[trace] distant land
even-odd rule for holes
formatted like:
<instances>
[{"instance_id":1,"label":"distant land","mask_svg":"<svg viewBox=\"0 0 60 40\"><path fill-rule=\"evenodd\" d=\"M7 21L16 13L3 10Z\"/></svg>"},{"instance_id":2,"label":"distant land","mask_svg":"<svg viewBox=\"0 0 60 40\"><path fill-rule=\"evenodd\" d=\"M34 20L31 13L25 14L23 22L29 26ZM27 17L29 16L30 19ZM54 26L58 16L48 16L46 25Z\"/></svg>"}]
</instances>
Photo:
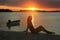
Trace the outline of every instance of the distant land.
<instances>
[{"instance_id":1,"label":"distant land","mask_svg":"<svg viewBox=\"0 0 60 40\"><path fill-rule=\"evenodd\" d=\"M36 12L60 12L60 10L55 10L51 11L41 10L25 10L13 11L9 9L0 9L0 12L27 12L31 11Z\"/></svg>"},{"instance_id":2,"label":"distant land","mask_svg":"<svg viewBox=\"0 0 60 40\"><path fill-rule=\"evenodd\" d=\"M32 11L35 12L33 11L40 12L60 12L60 10L55 10L51 11L39 10L21 10L17 12L23 12Z\"/></svg>"},{"instance_id":3,"label":"distant land","mask_svg":"<svg viewBox=\"0 0 60 40\"><path fill-rule=\"evenodd\" d=\"M0 12L14 12L12 10L6 9L0 9Z\"/></svg>"}]
</instances>

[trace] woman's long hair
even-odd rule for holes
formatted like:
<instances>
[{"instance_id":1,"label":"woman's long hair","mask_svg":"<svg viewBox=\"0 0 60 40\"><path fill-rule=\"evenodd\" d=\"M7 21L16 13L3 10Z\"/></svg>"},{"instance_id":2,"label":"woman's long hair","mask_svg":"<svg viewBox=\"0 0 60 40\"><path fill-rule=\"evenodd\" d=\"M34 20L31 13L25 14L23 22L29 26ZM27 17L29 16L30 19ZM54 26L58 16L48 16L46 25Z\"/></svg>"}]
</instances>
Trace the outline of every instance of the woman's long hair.
<instances>
[{"instance_id":1,"label":"woman's long hair","mask_svg":"<svg viewBox=\"0 0 60 40\"><path fill-rule=\"evenodd\" d=\"M28 21L32 21L32 16L29 16L27 20Z\"/></svg>"}]
</instances>

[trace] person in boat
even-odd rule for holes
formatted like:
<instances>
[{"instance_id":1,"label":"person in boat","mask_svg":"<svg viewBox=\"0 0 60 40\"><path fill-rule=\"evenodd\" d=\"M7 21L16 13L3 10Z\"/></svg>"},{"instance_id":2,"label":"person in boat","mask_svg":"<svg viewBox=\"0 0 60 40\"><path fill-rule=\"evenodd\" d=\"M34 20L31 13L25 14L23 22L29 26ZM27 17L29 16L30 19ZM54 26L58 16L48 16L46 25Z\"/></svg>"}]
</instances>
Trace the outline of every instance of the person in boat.
<instances>
[{"instance_id":1,"label":"person in boat","mask_svg":"<svg viewBox=\"0 0 60 40\"><path fill-rule=\"evenodd\" d=\"M47 34L51 34L54 33L47 30L41 25L39 27L35 28L34 27L32 23L32 16L28 16L27 21L27 27L25 31L26 32L28 32L28 28L31 32L32 33L40 33L38 32L43 31L47 33Z\"/></svg>"}]
</instances>

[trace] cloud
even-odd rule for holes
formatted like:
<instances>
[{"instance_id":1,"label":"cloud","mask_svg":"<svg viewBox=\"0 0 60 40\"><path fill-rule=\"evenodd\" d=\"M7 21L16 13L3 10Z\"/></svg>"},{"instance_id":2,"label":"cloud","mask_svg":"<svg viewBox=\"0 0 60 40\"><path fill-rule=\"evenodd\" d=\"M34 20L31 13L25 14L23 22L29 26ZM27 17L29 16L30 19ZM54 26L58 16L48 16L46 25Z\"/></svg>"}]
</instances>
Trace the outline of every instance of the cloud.
<instances>
[{"instance_id":1,"label":"cloud","mask_svg":"<svg viewBox=\"0 0 60 40\"><path fill-rule=\"evenodd\" d=\"M48 8L60 8L60 0L36 0L36 1L38 4Z\"/></svg>"},{"instance_id":2,"label":"cloud","mask_svg":"<svg viewBox=\"0 0 60 40\"><path fill-rule=\"evenodd\" d=\"M13 6L18 6L24 3L24 2L33 1L31 2L36 2L39 6L39 7L52 8L60 8L60 0L0 0L0 5L4 5Z\"/></svg>"},{"instance_id":3,"label":"cloud","mask_svg":"<svg viewBox=\"0 0 60 40\"><path fill-rule=\"evenodd\" d=\"M16 6L23 3L25 0L0 0L0 5L7 5L12 6Z\"/></svg>"}]
</instances>

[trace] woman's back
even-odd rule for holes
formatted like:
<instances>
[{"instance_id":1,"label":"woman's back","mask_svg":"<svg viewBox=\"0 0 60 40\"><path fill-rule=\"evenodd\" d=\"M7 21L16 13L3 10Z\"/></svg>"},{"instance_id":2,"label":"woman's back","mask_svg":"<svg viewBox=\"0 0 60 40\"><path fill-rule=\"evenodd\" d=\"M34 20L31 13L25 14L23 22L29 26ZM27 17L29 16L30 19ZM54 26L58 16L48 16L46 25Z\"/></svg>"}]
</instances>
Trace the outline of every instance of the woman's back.
<instances>
[{"instance_id":1,"label":"woman's back","mask_svg":"<svg viewBox=\"0 0 60 40\"><path fill-rule=\"evenodd\" d=\"M29 16L27 20L27 26L32 33L34 30L34 28L32 22L32 16Z\"/></svg>"}]
</instances>

